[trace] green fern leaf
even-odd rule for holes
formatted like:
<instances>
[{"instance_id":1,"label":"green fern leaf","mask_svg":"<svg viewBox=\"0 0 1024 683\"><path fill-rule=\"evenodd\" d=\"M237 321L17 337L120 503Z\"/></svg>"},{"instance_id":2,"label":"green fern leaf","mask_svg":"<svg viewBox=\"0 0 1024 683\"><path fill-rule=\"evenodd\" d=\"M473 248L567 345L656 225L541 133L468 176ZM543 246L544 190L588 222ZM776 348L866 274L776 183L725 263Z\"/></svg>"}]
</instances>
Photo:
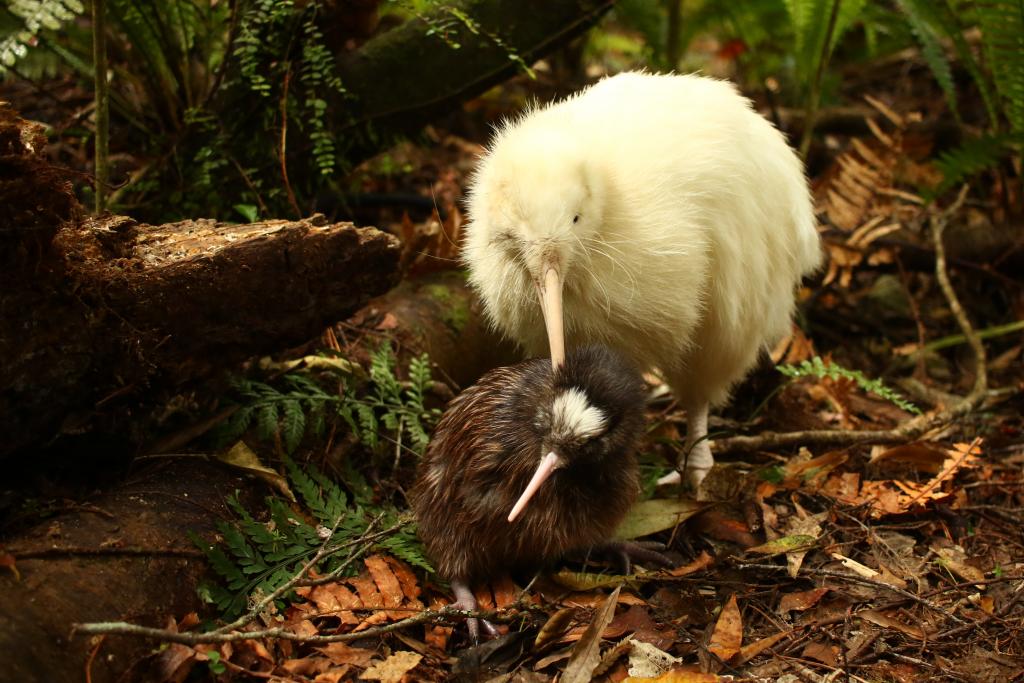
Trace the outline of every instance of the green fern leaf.
<instances>
[{"instance_id":1,"label":"green fern leaf","mask_svg":"<svg viewBox=\"0 0 1024 683\"><path fill-rule=\"evenodd\" d=\"M875 395L896 405L902 409L915 414L921 414L920 409L877 379L869 379L862 372L845 368L833 362L826 362L821 358L816 356L811 359L803 361L799 366L789 365L779 365L775 368L785 376L792 378L811 376L821 379L826 378L834 380L843 379L851 380L862 390Z\"/></svg>"},{"instance_id":2,"label":"green fern leaf","mask_svg":"<svg viewBox=\"0 0 1024 683\"><path fill-rule=\"evenodd\" d=\"M982 171L994 166L1012 152L1015 145L1020 146L1024 140L1024 135L1016 136L1001 134L986 135L966 141L959 147L943 152L936 162L936 166L943 176L943 180L936 190L936 194L940 194Z\"/></svg>"},{"instance_id":3,"label":"green fern leaf","mask_svg":"<svg viewBox=\"0 0 1024 683\"><path fill-rule=\"evenodd\" d=\"M907 17L912 32L920 44L922 55L944 93L949 107L957 121L961 120L957 104L957 95L951 68L934 26L937 0L897 0L897 4Z\"/></svg>"},{"instance_id":4,"label":"green fern leaf","mask_svg":"<svg viewBox=\"0 0 1024 683\"><path fill-rule=\"evenodd\" d=\"M302 405L299 400L289 399L282 402L281 406L282 410L281 430L285 452L290 454L295 451L301 441L305 431L306 423L306 417Z\"/></svg>"},{"instance_id":5,"label":"green fern leaf","mask_svg":"<svg viewBox=\"0 0 1024 683\"><path fill-rule=\"evenodd\" d=\"M264 440L272 438L277 433L278 427L279 413L277 404L273 403L262 403L257 409L256 433L259 438Z\"/></svg>"},{"instance_id":6,"label":"green fern leaf","mask_svg":"<svg viewBox=\"0 0 1024 683\"><path fill-rule=\"evenodd\" d=\"M1020 0L981 0L973 5L982 31L982 40L998 94L1011 130L1016 133L1024 133L1024 3Z\"/></svg>"}]
</instances>

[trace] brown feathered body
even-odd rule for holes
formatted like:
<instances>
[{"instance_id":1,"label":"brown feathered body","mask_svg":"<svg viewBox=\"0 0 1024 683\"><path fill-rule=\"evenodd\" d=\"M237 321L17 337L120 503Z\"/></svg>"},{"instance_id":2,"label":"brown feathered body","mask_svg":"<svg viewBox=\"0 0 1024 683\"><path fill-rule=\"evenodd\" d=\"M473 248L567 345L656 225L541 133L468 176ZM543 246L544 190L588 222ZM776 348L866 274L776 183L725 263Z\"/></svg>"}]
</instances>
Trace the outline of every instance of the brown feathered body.
<instances>
[{"instance_id":1,"label":"brown feathered body","mask_svg":"<svg viewBox=\"0 0 1024 683\"><path fill-rule=\"evenodd\" d=\"M417 481L411 496L420 535L441 576L469 584L488 580L515 570L534 570L551 564L568 553L607 542L638 494L638 471L635 449L643 431L644 384L635 368L621 356L603 347L589 347L570 353L565 365L553 372L549 359L535 359L489 372L452 402L437 428L419 468ZM510 523L507 517L546 452L557 450L565 462L541 487L520 516Z\"/></svg>"}]
</instances>

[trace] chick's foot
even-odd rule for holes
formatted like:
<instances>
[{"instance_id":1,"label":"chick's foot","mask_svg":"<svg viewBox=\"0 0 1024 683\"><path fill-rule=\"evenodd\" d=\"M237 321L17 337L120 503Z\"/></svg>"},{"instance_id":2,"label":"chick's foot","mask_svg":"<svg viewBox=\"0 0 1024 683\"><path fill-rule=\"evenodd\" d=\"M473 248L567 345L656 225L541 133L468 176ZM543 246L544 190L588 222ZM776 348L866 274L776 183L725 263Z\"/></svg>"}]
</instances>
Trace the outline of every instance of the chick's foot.
<instances>
[{"instance_id":1,"label":"chick's foot","mask_svg":"<svg viewBox=\"0 0 1024 683\"><path fill-rule=\"evenodd\" d=\"M478 603L474 594L466 583L457 580L450 583L457 601L449 605L449 609L473 611L478 609ZM474 617L467 617L466 623L472 642L476 645L479 641L481 626L489 637L495 637L499 634L496 626L488 621Z\"/></svg>"},{"instance_id":2,"label":"chick's foot","mask_svg":"<svg viewBox=\"0 0 1024 683\"><path fill-rule=\"evenodd\" d=\"M619 567L623 574L630 574L634 563L638 563L646 565L655 565L667 568L675 564L660 551L665 550L665 545L657 542L611 540L594 546L589 550L589 555L601 555L619 563Z\"/></svg>"}]
</instances>

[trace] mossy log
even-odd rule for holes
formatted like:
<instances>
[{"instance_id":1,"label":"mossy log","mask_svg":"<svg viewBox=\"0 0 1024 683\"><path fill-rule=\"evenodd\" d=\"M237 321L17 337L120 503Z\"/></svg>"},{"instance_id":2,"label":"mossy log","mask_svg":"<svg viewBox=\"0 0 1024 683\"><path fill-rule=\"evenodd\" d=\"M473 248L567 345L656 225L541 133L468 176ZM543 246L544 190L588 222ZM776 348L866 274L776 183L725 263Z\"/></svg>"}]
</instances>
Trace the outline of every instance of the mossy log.
<instances>
[{"instance_id":1,"label":"mossy log","mask_svg":"<svg viewBox=\"0 0 1024 683\"><path fill-rule=\"evenodd\" d=\"M251 356L302 342L398 283L399 244L395 238L372 228L357 228L349 223L329 224L321 215L298 221L275 220L240 226L199 219L157 226L141 225L127 217L107 215L84 220L69 187L40 156L43 148L37 129L4 110L0 125L0 359L0 449L0 457L52 439L62 431L79 430L104 419L119 421L131 410L131 428L142 426L138 416L182 387Z\"/></svg>"},{"instance_id":2,"label":"mossy log","mask_svg":"<svg viewBox=\"0 0 1024 683\"><path fill-rule=\"evenodd\" d=\"M360 140L348 154L352 160L375 153L386 140L412 133L439 116L449 113L462 102L482 93L591 28L614 4L614 0L454 0L376 36L351 53L341 55L337 69L347 92L336 97L335 110L352 114L350 121L339 134L348 141Z\"/></svg>"}]
</instances>

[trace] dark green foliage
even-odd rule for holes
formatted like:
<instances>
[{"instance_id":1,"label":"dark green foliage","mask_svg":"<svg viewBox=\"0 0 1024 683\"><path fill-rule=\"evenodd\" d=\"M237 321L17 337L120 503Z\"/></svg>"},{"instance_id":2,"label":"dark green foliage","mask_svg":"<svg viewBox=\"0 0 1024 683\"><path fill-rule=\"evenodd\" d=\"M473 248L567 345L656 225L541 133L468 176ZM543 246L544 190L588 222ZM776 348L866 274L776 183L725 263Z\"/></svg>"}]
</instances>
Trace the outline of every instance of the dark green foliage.
<instances>
[{"instance_id":1,"label":"dark green foliage","mask_svg":"<svg viewBox=\"0 0 1024 683\"><path fill-rule=\"evenodd\" d=\"M987 134L980 137L968 140L959 147L943 152L936 161L936 165L943 175L943 179L936 192L941 193L961 183L970 177L995 165L1024 143L1024 135L1017 136L1006 134Z\"/></svg>"},{"instance_id":2,"label":"dark green foliage","mask_svg":"<svg viewBox=\"0 0 1024 683\"><path fill-rule=\"evenodd\" d=\"M253 0L241 15L236 51L242 83L264 100L263 112L264 124L269 130L278 114L278 101L284 94L285 82L295 82L288 99L289 115L298 126L305 126L305 131L313 145L313 158L320 175L330 175L337 167L335 143L329 131L326 97L333 93L343 93L344 89L335 69L334 57L324 44L324 37L316 22L320 2L303 3L299 6L292 0Z\"/></svg>"},{"instance_id":3,"label":"dark green foliage","mask_svg":"<svg viewBox=\"0 0 1024 683\"><path fill-rule=\"evenodd\" d=\"M803 361L800 365L793 365L787 364L776 366L777 370L788 377L795 378L810 376L835 380L846 379L854 382L862 390L873 394L890 402L904 410L916 414L922 413L919 409L896 392L883 384L881 380L868 378L860 371L845 368L831 361L826 361L816 355L812 359Z\"/></svg>"},{"instance_id":4,"label":"dark green foliage","mask_svg":"<svg viewBox=\"0 0 1024 683\"><path fill-rule=\"evenodd\" d=\"M1002 109L1010 129L1013 133L1024 133L1024 3L1019 0L980 0L973 5L981 29L985 53Z\"/></svg>"},{"instance_id":5,"label":"dark green foliage","mask_svg":"<svg viewBox=\"0 0 1024 683\"><path fill-rule=\"evenodd\" d=\"M36 42L38 34L44 30L57 31L64 25L86 10L81 0L9 0L0 10L0 75L28 54L28 47Z\"/></svg>"},{"instance_id":6,"label":"dark green foliage","mask_svg":"<svg viewBox=\"0 0 1024 683\"><path fill-rule=\"evenodd\" d=\"M215 605L225 619L234 618L243 612L251 599L270 594L288 581L324 546L327 550L316 570L322 574L338 570L352 554L372 547L391 554L428 572L433 570L416 535L414 525L392 505L372 502L368 485L356 472L346 472L346 483L352 492L351 502L342 488L312 465L302 468L286 457L283 464L290 483L304 505L303 513L296 512L280 498L267 497L268 520L258 522L234 495L227 501L238 517L231 523L218 524L220 543L209 543L191 534L192 540L206 555L212 567L222 581L222 585L204 584L199 590L203 599ZM362 536L387 530L389 534L360 544ZM351 562L339 575L348 576L357 574L358 566ZM315 526L302 519L307 514L316 520Z\"/></svg>"},{"instance_id":7,"label":"dark green foliage","mask_svg":"<svg viewBox=\"0 0 1024 683\"><path fill-rule=\"evenodd\" d=\"M382 454L391 442L421 455L429 440L428 429L441 413L438 409L424 406L425 392L432 383L429 359L425 354L410 361L408 372L409 380L406 384L399 380L393 352L387 343L371 354L368 384L357 391L352 377L339 377L332 373L331 380L340 381L341 393L328 393L306 369L284 374L274 385L252 379L240 379L233 382L240 407L218 428L215 438L221 446L238 439L253 425L257 437L267 440L279 435L287 453L293 453L306 434L322 435L329 416L339 416L363 444L375 453Z\"/></svg>"}]
</instances>

